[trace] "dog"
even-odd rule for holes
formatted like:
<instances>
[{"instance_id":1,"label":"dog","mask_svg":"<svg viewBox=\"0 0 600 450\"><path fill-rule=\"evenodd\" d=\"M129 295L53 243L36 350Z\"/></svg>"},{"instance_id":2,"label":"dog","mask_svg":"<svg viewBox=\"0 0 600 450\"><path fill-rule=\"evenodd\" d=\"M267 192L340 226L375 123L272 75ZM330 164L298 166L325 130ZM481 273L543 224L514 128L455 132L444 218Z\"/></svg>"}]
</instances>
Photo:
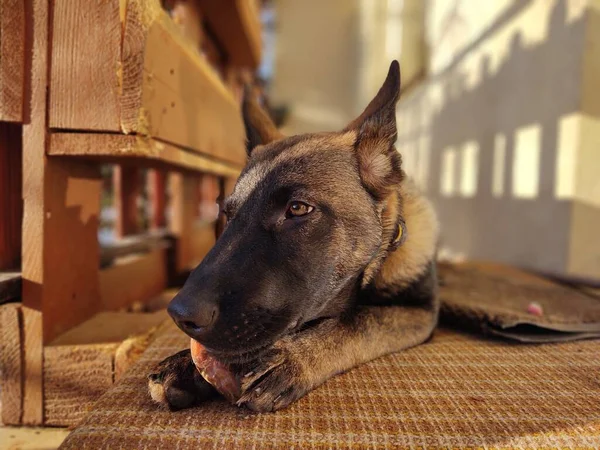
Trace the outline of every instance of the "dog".
<instances>
[{"instance_id":1,"label":"dog","mask_svg":"<svg viewBox=\"0 0 600 450\"><path fill-rule=\"evenodd\" d=\"M400 90L400 67L394 60L380 90L361 115L341 131L284 137L251 95L245 95L242 110L247 136L248 161L229 197L224 200L223 211L228 221L220 238L169 305L168 312L182 331L199 342L217 359L229 365L241 378L241 396L236 404L261 413L282 409L335 375L378 357L423 343L431 336L438 321L439 303L435 260L439 225L432 206L402 170L401 155L394 147L397 135L395 112ZM152 399L175 410L198 404L216 392L196 371L188 348L166 359L148 376Z\"/></svg>"}]
</instances>

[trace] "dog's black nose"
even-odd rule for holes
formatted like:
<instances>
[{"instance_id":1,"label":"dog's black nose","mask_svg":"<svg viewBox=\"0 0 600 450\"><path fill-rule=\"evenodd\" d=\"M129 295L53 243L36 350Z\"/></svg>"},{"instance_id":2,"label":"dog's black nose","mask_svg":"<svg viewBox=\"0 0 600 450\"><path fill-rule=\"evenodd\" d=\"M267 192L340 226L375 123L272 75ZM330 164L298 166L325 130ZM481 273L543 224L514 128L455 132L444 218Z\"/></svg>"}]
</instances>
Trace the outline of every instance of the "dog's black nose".
<instances>
[{"instance_id":1,"label":"dog's black nose","mask_svg":"<svg viewBox=\"0 0 600 450\"><path fill-rule=\"evenodd\" d=\"M180 293L175 296L168 306L167 311L180 329L193 338L199 338L211 329L213 324L216 322L218 315L218 308L215 302L208 300L192 298Z\"/></svg>"}]
</instances>

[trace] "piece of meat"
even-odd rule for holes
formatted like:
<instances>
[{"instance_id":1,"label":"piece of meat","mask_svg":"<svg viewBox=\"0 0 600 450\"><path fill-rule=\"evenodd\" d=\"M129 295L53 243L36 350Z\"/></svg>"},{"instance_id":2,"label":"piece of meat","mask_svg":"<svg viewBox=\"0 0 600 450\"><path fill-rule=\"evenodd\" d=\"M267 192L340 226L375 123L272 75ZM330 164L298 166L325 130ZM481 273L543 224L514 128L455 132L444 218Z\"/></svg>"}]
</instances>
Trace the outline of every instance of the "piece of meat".
<instances>
[{"instance_id":1,"label":"piece of meat","mask_svg":"<svg viewBox=\"0 0 600 450\"><path fill-rule=\"evenodd\" d=\"M241 390L239 381L232 372L228 366L218 361L207 352L206 349L197 341L191 338L190 345L191 353L193 361L197 369L205 380L210 384L231 403L235 403L239 398L241 394Z\"/></svg>"}]
</instances>

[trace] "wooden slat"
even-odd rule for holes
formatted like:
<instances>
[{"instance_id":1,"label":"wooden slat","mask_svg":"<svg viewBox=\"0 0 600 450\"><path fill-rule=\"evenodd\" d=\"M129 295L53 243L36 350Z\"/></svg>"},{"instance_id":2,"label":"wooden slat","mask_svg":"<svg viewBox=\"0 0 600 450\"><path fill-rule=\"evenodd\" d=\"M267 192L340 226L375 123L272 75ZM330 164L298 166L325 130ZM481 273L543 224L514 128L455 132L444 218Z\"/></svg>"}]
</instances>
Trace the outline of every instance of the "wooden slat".
<instances>
[{"instance_id":1,"label":"wooden slat","mask_svg":"<svg viewBox=\"0 0 600 450\"><path fill-rule=\"evenodd\" d=\"M23 345L21 333L22 322L21 317L20 304L10 304L0 306L0 397L2 408L2 423L8 425L17 425L21 424L23 405L23 386L22 382L23 370Z\"/></svg>"},{"instance_id":2,"label":"wooden slat","mask_svg":"<svg viewBox=\"0 0 600 450\"><path fill-rule=\"evenodd\" d=\"M116 211L115 232L116 237L121 238L127 235L132 235L139 232L138 207L138 199L140 195L140 169L133 166L117 166L114 167L113 176L114 207Z\"/></svg>"},{"instance_id":3,"label":"wooden slat","mask_svg":"<svg viewBox=\"0 0 600 450\"><path fill-rule=\"evenodd\" d=\"M23 408L22 423L26 425L41 425L43 421L43 338L42 315L40 311L23 306L21 310L22 312L23 366Z\"/></svg>"},{"instance_id":4,"label":"wooden slat","mask_svg":"<svg viewBox=\"0 0 600 450\"><path fill-rule=\"evenodd\" d=\"M0 0L0 121L23 122L23 100L25 84L25 4L24 0Z\"/></svg>"},{"instance_id":5,"label":"wooden slat","mask_svg":"<svg viewBox=\"0 0 600 450\"><path fill-rule=\"evenodd\" d=\"M102 312L60 336L49 345L52 346L83 345L111 343L120 343L130 337L144 334L150 329L159 325L170 318L164 309L153 313L139 313L108 311Z\"/></svg>"},{"instance_id":6,"label":"wooden slat","mask_svg":"<svg viewBox=\"0 0 600 450\"><path fill-rule=\"evenodd\" d=\"M169 228L173 235L177 237L176 247L175 251L176 257L176 270L178 274L189 268L190 263L193 258L192 253L191 242L192 231L196 216L195 212L199 206L192 201L196 199L195 184L195 177L188 174L176 173L171 173L169 179L169 184L171 215Z\"/></svg>"},{"instance_id":7,"label":"wooden slat","mask_svg":"<svg viewBox=\"0 0 600 450\"><path fill-rule=\"evenodd\" d=\"M98 159L108 162L117 162L129 159L140 164L145 164L151 167L167 167L171 166L201 172L213 173L219 175L235 177L239 174L240 170L237 166L220 162L169 144L162 143L153 139L114 134L76 133L51 133L49 154L57 156L78 156L84 158Z\"/></svg>"},{"instance_id":8,"label":"wooden slat","mask_svg":"<svg viewBox=\"0 0 600 450\"><path fill-rule=\"evenodd\" d=\"M136 302L144 302L157 295L165 289L167 284L167 273L165 249L157 249L143 255L135 255L116 264L106 269L101 270L99 275L100 291L100 300L101 310L116 310L127 307Z\"/></svg>"},{"instance_id":9,"label":"wooden slat","mask_svg":"<svg viewBox=\"0 0 600 450\"><path fill-rule=\"evenodd\" d=\"M166 171L158 169L153 169L148 171L147 186L149 195L149 199L151 207L150 229L156 231L166 227L166 216L165 212L166 204Z\"/></svg>"},{"instance_id":10,"label":"wooden slat","mask_svg":"<svg viewBox=\"0 0 600 450\"><path fill-rule=\"evenodd\" d=\"M22 262L23 292L24 385L23 424L41 424L43 417L43 407L42 386L43 382L42 363L42 346L43 334L41 312L44 299L44 244L46 239L45 232L45 175L47 75L48 49L48 2L44 0L31 0L26 3L28 10L26 27L29 31L28 54L26 64L31 70L30 84L26 108L30 120L23 125L23 148L27 149L23 154L23 201L24 199Z\"/></svg>"},{"instance_id":11,"label":"wooden slat","mask_svg":"<svg viewBox=\"0 0 600 450\"><path fill-rule=\"evenodd\" d=\"M53 85L51 96L62 104L53 105L50 111L50 123L54 127L82 130L98 129L85 114L76 113L90 107L90 99L98 95L96 86L103 86L110 104L114 91L113 86L118 86L119 106L101 113L110 117L102 120L102 130L130 133L149 136L204 154L240 165L245 162L244 131L238 106L231 94L201 55L185 37L179 28L161 7L158 0L107 0L108 5L96 6L92 9L101 15L97 17L80 13L82 1L61 2L61 14L54 17L54 26L63 29L92 27L95 32L77 34L78 40L67 40L70 47L62 53L62 57L52 59L52 75L67 77ZM111 44L104 47L100 61L93 62L93 69L71 69L79 61L90 59L90 48L97 48L99 42L111 41L121 28L123 32L121 48L117 49ZM64 106L57 96L66 96L69 104ZM115 12L118 5L124 5L118 18Z\"/></svg>"},{"instance_id":12,"label":"wooden slat","mask_svg":"<svg viewBox=\"0 0 600 450\"><path fill-rule=\"evenodd\" d=\"M74 426L84 417L92 405L113 383L113 365L114 355L120 343L107 343L103 344L50 346L44 348L44 424L50 426Z\"/></svg>"},{"instance_id":13,"label":"wooden slat","mask_svg":"<svg viewBox=\"0 0 600 450\"><path fill-rule=\"evenodd\" d=\"M19 125L0 122L0 270L19 269L21 257L21 245L22 201L22 129Z\"/></svg>"},{"instance_id":14,"label":"wooden slat","mask_svg":"<svg viewBox=\"0 0 600 450\"><path fill-rule=\"evenodd\" d=\"M85 124L85 130L119 130L120 87L119 80L122 31L120 1L88 0L70 0L54 2L53 21L51 83L51 91L49 109L49 126L55 128L72 128L78 124Z\"/></svg>"},{"instance_id":15,"label":"wooden slat","mask_svg":"<svg viewBox=\"0 0 600 450\"><path fill-rule=\"evenodd\" d=\"M261 30L259 17L258 4L257 0L197 0L212 32L226 52L229 64L245 67L255 68L259 65L261 58Z\"/></svg>"}]
</instances>

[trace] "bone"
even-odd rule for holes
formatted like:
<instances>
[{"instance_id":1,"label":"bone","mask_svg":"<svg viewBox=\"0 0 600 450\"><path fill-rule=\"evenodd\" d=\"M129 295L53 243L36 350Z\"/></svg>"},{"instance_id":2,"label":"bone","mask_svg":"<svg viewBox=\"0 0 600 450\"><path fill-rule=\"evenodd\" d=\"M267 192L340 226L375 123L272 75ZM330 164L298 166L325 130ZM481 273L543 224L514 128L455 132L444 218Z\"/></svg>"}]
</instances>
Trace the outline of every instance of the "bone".
<instances>
[{"instance_id":1,"label":"bone","mask_svg":"<svg viewBox=\"0 0 600 450\"><path fill-rule=\"evenodd\" d=\"M241 391L240 382L227 365L220 362L210 355L205 348L197 341L191 338L190 345L191 353L193 361L197 369L204 379L209 383L222 395L231 403L235 403L241 395Z\"/></svg>"}]
</instances>

